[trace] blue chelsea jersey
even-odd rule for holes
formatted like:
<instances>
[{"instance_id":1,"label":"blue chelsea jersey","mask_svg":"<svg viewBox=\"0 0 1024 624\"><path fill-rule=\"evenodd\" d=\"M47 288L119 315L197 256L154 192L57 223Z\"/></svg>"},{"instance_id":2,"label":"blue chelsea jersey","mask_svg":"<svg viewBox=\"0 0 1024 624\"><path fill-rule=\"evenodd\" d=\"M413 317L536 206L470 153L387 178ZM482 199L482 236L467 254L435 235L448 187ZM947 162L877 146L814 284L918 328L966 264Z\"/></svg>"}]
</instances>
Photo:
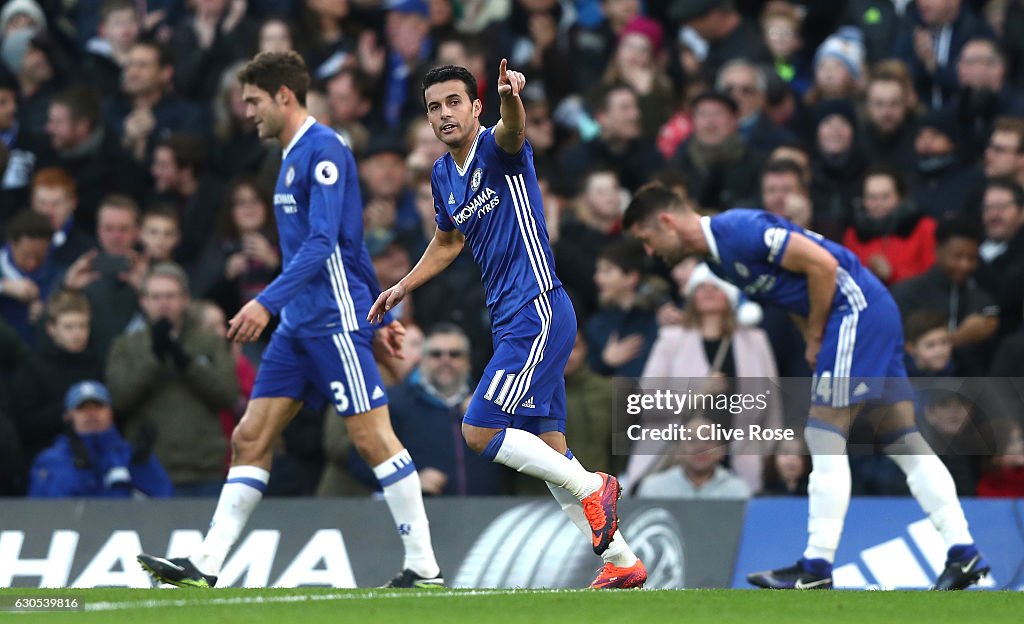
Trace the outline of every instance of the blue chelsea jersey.
<instances>
[{"instance_id":1,"label":"blue chelsea jersey","mask_svg":"<svg viewBox=\"0 0 1024 624\"><path fill-rule=\"evenodd\" d=\"M351 151L334 131L308 117L285 150L274 193L274 207L282 254L282 272L256 299L273 314L281 313L281 331L297 337L320 336L370 327L365 318L380 289L363 237L363 207L354 158Z\"/></svg>"},{"instance_id":2,"label":"blue chelsea jersey","mask_svg":"<svg viewBox=\"0 0 1024 624\"><path fill-rule=\"evenodd\" d=\"M865 268L850 250L815 233L804 229L783 218L761 210L745 209L732 209L715 216L701 218L701 225L710 249L708 266L716 275L737 286L750 298L759 302L776 305L801 316L807 316L809 312L809 295L806 276L786 270L780 264L793 232L804 235L830 253L838 262L837 285L832 307L832 311L863 310L876 298L890 296L883 284Z\"/></svg>"},{"instance_id":3,"label":"blue chelsea jersey","mask_svg":"<svg viewBox=\"0 0 1024 624\"><path fill-rule=\"evenodd\" d=\"M481 127L463 167L456 164L451 154L446 154L435 162L432 173L432 187L437 227L444 231L458 230L465 236L474 258L480 267L493 331L512 319L518 311L540 294L562 286L556 275L544 216L542 199L538 184L530 145L526 141L518 154L509 154L496 144L493 128Z\"/></svg>"}]
</instances>

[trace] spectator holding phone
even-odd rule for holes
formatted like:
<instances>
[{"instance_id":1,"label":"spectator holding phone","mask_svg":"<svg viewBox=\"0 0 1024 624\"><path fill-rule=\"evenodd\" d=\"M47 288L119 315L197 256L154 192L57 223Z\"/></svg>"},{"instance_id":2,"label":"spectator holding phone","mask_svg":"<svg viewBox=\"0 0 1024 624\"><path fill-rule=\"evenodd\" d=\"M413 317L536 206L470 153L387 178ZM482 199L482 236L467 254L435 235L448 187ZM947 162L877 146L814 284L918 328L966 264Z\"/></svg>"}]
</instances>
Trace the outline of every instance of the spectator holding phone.
<instances>
[{"instance_id":1,"label":"spectator holding phone","mask_svg":"<svg viewBox=\"0 0 1024 624\"><path fill-rule=\"evenodd\" d=\"M140 238L139 209L134 199L124 195L113 194L107 196L101 201L97 217L97 237L100 247L84 254L75 261L64 275L63 285L66 289L84 292L94 310L103 310L102 314L93 315L90 328L90 351L104 359L114 338L123 332L138 312L138 289L150 263L146 254L135 251Z\"/></svg>"}]
</instances>

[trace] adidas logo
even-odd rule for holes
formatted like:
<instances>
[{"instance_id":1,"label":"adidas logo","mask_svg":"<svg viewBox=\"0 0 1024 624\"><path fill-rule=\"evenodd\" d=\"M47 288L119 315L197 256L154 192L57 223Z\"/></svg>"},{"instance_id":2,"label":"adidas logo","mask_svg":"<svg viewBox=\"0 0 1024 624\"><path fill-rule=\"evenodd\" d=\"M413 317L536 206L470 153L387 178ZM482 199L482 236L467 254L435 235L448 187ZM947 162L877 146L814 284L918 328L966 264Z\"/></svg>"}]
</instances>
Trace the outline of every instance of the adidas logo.
<instances>
[{"instance_id":1,"label":"adidas logo","mask_svg":"<svg viewBox=\"0 0 1024 624\"><path fill-rule=\"evenodd\" d=\"M534 399L531 395L526 401L521 404L522 407L530 409L535 409Z\"/></svg>"},{"instance_id":2,"label":"adidas logo","mask_svg":"<svg viewBox=\"0 0 1024 624\"><path fill-rule=\"evenodd\" d=\"M374 388L371 399L375 400L379 399L384 396L384 392L379 385Z\"/></svg>"},{"instance_id":3,"label":"adidas logo","mask_svg":"<svg viewBox=\"0 0 1024 624\"><path fill-rule=\"evenodd\" d=\"M869 391L869 387L863 381L858 385L857 385L853 392L853 396L860 396L867 393Z\"/></svg>"},{"instance_id":4,"label":"adidas logo","mask_svg":"<svg viewBox=\"0 0 1024 624\"><path fill-rule=\"evenodd\" d=\"M447 203L450 205L453 205L457 203L453 193L452 191L449 198Z\"/></svg>"},{"instance_id":5,"label":"adidas logo","mask_svg":"<svg viewBox=\"0 0 1024 624\"><path fill-rule=\"evenodd\" d=\"M897 537L861 550L859 560L837 566L833 571L834 586L838 588L865 589L928 588L944 568L946 547L939 533L925 518L907 526L908 537ZM977 582L980 588L993 588L999 586L991 574ZM920 555L927 567L921 566ZM873 578L873 584L868 578Z\"/></svg>"}]
</instances>

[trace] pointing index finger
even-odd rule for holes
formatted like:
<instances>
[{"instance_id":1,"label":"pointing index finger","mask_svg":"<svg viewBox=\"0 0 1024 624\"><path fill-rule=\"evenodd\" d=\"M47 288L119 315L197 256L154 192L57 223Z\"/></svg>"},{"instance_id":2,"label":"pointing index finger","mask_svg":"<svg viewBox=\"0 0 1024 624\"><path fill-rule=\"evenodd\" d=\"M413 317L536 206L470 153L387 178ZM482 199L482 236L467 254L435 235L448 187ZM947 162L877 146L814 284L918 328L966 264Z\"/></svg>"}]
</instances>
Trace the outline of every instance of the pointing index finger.
<instances>
[{"instance_id":1,"label":"pointing index finger","mask_svg":"<svg viewBox=\"0 0 1024 624\"><path fill-rule=\"evenodd\" d=\"M507 59L503 57L500 64L499 73L499 80L503 80L507 79Z\"/></svg>"}]
</instances>

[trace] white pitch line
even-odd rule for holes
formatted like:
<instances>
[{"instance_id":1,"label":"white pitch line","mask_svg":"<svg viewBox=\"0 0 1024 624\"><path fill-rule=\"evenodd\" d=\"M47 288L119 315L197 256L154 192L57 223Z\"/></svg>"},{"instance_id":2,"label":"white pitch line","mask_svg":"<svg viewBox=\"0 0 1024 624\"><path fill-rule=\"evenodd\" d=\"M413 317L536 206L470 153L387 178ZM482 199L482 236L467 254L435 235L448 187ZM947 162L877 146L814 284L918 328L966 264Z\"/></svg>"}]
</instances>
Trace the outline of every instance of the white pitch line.
<instances>
[{"instance_id":1,"label":"white pitch line","mask_svg":"<svg viewBox=\"0 0 1024 624\"><path fill-rule=\"evenodd\" d=\"M172 607L207 606L225 606L276 603L287 603L313 601L366 600L405 598L421 598L440 597L449 598L525 594L570 593L591 591L570 589L520 590L474 590L453 592L432 590L424 591L375 592L365 593L350 593L300 594L280 596L249 596L192 600L175 599L171 600L151 600L131 602L102 602L85 604L85 611L110 611Z\"/></svg>"}]
</instances>

